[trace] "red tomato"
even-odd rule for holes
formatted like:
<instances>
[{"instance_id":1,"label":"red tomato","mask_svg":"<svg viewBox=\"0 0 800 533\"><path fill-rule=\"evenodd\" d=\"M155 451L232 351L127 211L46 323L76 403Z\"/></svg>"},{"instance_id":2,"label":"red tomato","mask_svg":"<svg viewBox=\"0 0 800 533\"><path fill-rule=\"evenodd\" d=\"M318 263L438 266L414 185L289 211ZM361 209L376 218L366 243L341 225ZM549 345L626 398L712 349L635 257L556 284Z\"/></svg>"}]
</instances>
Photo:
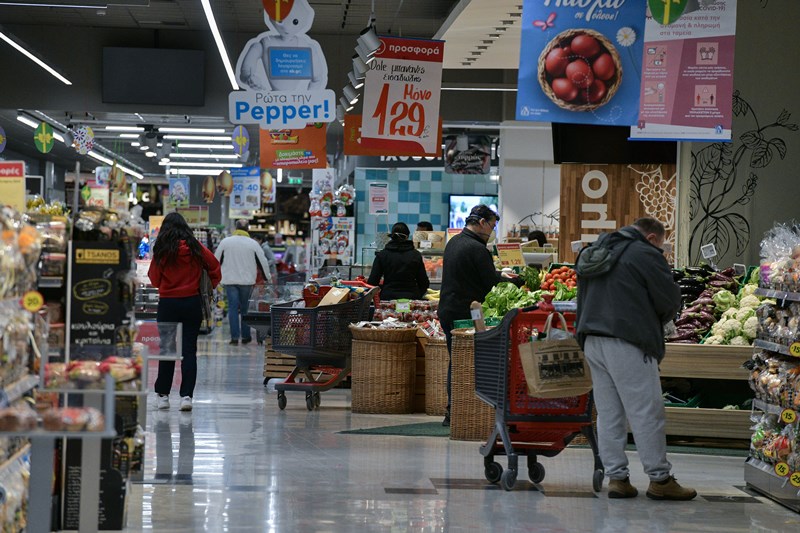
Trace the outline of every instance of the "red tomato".
<instances>
[{"instance_id":1,"label":"red tomato","mask_svg":"<svg viewBox=\"0 0 800 533\"><path fill-rule=\"evenodd\" d=\"M546 57L545 64L545 68L548 74L549 74L555 78L563 77L566 68L569 62L568 56L564 48L555 48L550 51Z\"/></svg>"},{"instance_id":2,"label":"red tomato","mask_svg":"<svg viewBox=\"0 0 800 533\"><path fill-rule=\"evenodd\" d=\"M599 43L595 38L584 34L582 34L575 37L571 42L570 46L573 53L588 59L594 58L596 56L602 51Z\"/></svg>"},{"instance_id":3,"label":"red tomato","mask_svg":"<svg viewBox=\"0 0 800 533\"><path fill-rule=\"evenodd\" d=\"M605 81L607 81L614 77L616 69L613 59L609 53L603 53L592 63L592 69L596 78Z\"/></svg>"},{"instance_id":4,"label":"red tomato","mask_svg":"<svg viewBox=\"0 0 800 533\"><path fill-rule=\"evenodd\" d=\"M554 93L559 99L569 102L575 99L578 95L579 90L571 81L565 78L557 78L553 80L551 85Z\"/></svg>"},{"instance_id":5,"label":"red tomato","mask_svg":"<svg viewBox=\"0 0 800 533\"><path fill-rule=\"evenodd\" d=\"M607 89L605 83L599 79L595 79L590 86L587 91L587 99L589 103L596 103L601 101L605 97L607 93Z\"/></svg>"}]
</instances>

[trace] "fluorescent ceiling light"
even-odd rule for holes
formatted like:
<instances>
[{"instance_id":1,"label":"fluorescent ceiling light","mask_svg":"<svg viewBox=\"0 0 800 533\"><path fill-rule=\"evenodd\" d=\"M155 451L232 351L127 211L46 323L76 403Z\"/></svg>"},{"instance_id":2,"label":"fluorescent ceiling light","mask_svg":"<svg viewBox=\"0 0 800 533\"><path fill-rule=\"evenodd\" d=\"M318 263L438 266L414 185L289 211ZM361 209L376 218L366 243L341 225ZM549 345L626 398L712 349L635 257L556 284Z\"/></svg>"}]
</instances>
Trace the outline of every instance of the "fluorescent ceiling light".
<instances>
[{"instance_id":1,"label":"fluorescent ceiling light","mask_svg":"<svg viewBox=\"0 0 800 533\"><path fill-rule=\"evenodd\" d=\"M231 85L234 90L240 90L236 80L233 69L226 51L225 46L220 33L210 4L210 0L201 0L203 8L222 60L226 71L230 81Z\"/></svg>"},{"instance_id":2,"label":"fluorescent ceiling light","mask_svg":"<svg viewBox=\"0 0 800 533\"><path fill-rule=\"evenodd\" d=\"M0 38L14 48L34 62L58 79L67 85L72 85L72 82L59 73L53 68L37 57L5 33L1 26L0 29Z\"/></svg>"},{"instance_id":3,"label":"fluorescent ceiling light","mask_svg":"<svg viewBox=\"0 0 800 533\"><path fill-rule=\"evenodd\" d=\"M105 131L129 132L145 132L144 128L137 126L105 126Z\"/></svg>"},{"instance_id":4,"label":"fluorescent ceiling light","mask_svg":"<svg viewBox=\"0 0 800 533\"><path fill-rule=\"evenodd\" d=\"M176 134L178 135L173 134L171 135L165 135L164 138L166 140L185 140L208 141L231 141L232 137L229 135L216 136L192 135Z\"/></svg>"},{"instance_id":5,"label":"fluorescent ceiling light","mask_svg":"<svg viewBox=\"0 0 800 533\"><path fill-rule=\"evenodd\" d=\"M138 139L140 135L135 133L123 133L118 135L121 138L127 138Z\"/></svg>"},{"instance_id":6,"label":"fluorescent ceiling light","mask_svg":"<svg viewBox=\"0 0 800 533\"><path fill-rule=\"evenodd\" d=\"M17 120L22 123L34 129L38 127L39 123L38 123L24 115L17 115Z\"/></svg>"},{"instance_id":7,"label":"fluorescent ceiling light","mask_svg":"<svg viewBox=\"0 0 800 533\"><path fill-rule=\"evenodd\" d=\"M239 156L235 154L220 154L198 153L176 153L171 155L171 157L177 159L183 158L190 159L238 159Z\"/></svg>"},{"instance_id":8,"label":"fluorescent ceiling light","mask_svg":"<svg viewBox=\"0 0 800 533\"><path fill-rule=\"evenodd\" d=\"M133 176L140 180L144 178L144 176L140 173L132 170L124 166L117 164L117 167L125 173Z\"/></svg>"},{"instance_id":9,"label":"fluorescent ceiling light","mask_svg":"<svg viewBox=\"0 0 800 533\"><path fill-rule=\"evenodd\" d=\"M282 183L283 179L283 170L282 168L278 168L277 171L277 181L278 183Z\"/></svg>"},{"instance_id":10,"label":"fluorescent ceiling light","mask_svg":"<svg viewBox=\"0 0 800 533\"><path fill-rule=\"evenodd\" d=\"M210 175L217 175L222 171L218 168L188 169L186 168L182 169L174 168L169 169L169 174L176 175L199 175L203 176Z\"/></svg>"},{"instance_id":11,"label":"fluorescent ceiling light","mask_svg":"<svg viewBox=\"0 0 800 533\"><path fill-rule=\"evenodd\" d=\"M140 143L138 142L131 142L131 146L134 147L139 147L140 145Z\"/></svg>"},{"instance_id":12,"label":"fluorescent ceiling light","mask_svg":"<svg viewBox=\"0 0 800 533\"><path fill-rule=\"evenodd\" d=\"M183 133L206 134L223 134L227 133L226 128L190 128L174 127L176 128L168 127L158 127L158 131L162 133Z\"/></svg>"},{"instance_id":13,"label":"fluorescent ceiling light","mask_svg":"<svg viewBox=\"0 0 800 533\"><path fill-rule=\"evenodd\" d=\"M240 163L225 163L203 162L180 162L173 165L175 168L182 167L194 167L209 168L213 167L218 168L240 168L244 165Z\"/></svg>"},{"instance_id":14,"label":"fluorescent ceiling light","mask_svg":"<svg viewBox=\"0 0 800 533\"><path fill-rule=\"evenodd\" d=\"M157 155L156 152L151 151L147 151L146 153L145 151L145 156L148 157L154 157Z\"/></svg>"},{"instance_id":15,"label":"fluorescent ceiling light","mask_svg":"<svg viewBox=\"0 0 800 533\"><path fill-rule=\"evenodd\" d=\"M192 143L182 142L177 146L181 149L193 149L216 150L214 149L223 150L233 150L234 148L232 144L212 144Z\"/></svg>"},{"instance_id":16,"label":"fluorescent ceiling light","mask_svg":"<svg viewBox=\"0 0 800 533\"><path fill-rule=\"evenodd\" d=\"M94 151L90 151L89 150L88 155L93 158L109 165L113 165L114 161Z\"/></svg>"}]
</instances>

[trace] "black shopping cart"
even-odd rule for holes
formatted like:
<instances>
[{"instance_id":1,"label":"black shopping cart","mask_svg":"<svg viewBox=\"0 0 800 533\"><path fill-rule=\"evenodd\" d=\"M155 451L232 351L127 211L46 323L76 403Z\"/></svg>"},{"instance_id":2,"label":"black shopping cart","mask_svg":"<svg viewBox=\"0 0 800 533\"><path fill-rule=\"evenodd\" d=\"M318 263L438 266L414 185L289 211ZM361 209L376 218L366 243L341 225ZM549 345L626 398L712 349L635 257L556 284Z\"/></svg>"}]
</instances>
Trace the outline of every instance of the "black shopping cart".
<instances>
[{"instance_id":1,"label":"black shopping cart","mask_svg":"<svg viewBox=\"0 0 800 533\"><path fill-rule=\"evenodd\" d=\"M320 393L331 389L347 378L351 369L351 352L352 336L348 325L369 319L371 304L379 289L371 289L353 300L338 304L308 308L296 306L298 302L291 305L275 305L271 307L272 344L274 351L296 357L295 367L285 380L276 384L279 408L283 410L287 403L285 391L305 391L307 409L312 410L320 406ZM304 381L296 380L302 374Z\"/></svg>"},{"instance_id":2,"label":"black shopping cart","mask_svg":"<svg viewBox=\"0 0 800 533\"><path fill-rule=\"evenodd\" d=\"M302 290L305 280L305 273L295 273L297 274L279 275L277 283L257 285L254 287L249 300L247 312L242 315L243 324L256 330L256 341L261 346L271 334L271 306L280 304L284 305L300 299L302 295ZM263 382L266 386L267 379Z\"/></svg>"},{"instance_id":3,"label":"black shopping cart","mask_svg":"<svg viewBox=\"0 0 800 533\"><path fill-rule=\"evenodd\" d=\"M527 456L529 480L537 484L545 478L545 467L537 461L537 456L555 457L578 435L584 435L590 444L594 458L593 488L596 493L601 490L605 471L599 457L596 437L592 422L593 399L590 394L573 397L543 399L529 396L520 358L518 346L529 341L531 335L542 329L542 312L534 312L536 307L522 310L516 309L508 313L497 328L475 334L475 378L477 395L496 410L495 427L480 451L484 458L485 478L492 483L500 483L505 490L512 490L517 478L519 454ZM506 454L509 467L504 471L494 456Z\"/></svg>"}]
</instances>

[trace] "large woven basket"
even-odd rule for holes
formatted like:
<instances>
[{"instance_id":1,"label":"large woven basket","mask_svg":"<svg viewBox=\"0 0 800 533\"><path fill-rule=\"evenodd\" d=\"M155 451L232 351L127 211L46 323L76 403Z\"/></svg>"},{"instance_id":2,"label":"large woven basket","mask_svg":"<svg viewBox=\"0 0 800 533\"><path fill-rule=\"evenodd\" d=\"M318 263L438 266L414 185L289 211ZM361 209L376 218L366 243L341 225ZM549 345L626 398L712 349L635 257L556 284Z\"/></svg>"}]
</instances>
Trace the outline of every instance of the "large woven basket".
<instances>
[{"instance_id":1,"label":"large woven basket","mask_svg":"<svg viewBox=\"0 0 800 533\"><path fill-rule=\"evenodd\" d=\"M453 330L452 349L452 375L451 386L452 390L451 407L450 438L454 440L477 441L484 441L489 437L494 426L495 418L495 410L478 398L475 392L474 363L474 333L467 333L467 330Z\"/></svg>"},{"instance_id":2,"label":"large woven basket","mask_svg":"<svg viewBox=\"0 0 800 533\"><path fill-rule=\"evenodd\" d=\"M397 414L411 413L413 409L414 391L416 368L416 342L379 342L359 340L353 340L352 349L351 389L352 395L352 413Z\"/></svg>"},{"instance_id":3,"label":"large woven basket","mask_svg":"<svg viewBox=\"0 0 800 533\"><path fill-rule=\"evenodd\" d=\"M442 416L446 413L447 397L447 374L449 359L446 342L442 340L428 339L425 351L425 411L428 416Z\"/></svg>"},{"instance_id":4,"label":"large woven basket","mask_svg":"<svg viewBox=\"0 0 800 533\"><path fill-rule=\"evenodd\" d=\"M546 96L558 106L569 111L591 111L604 105L612 99L622 81L622 69L620 57L616 48L602 33L586 28L566 30L554 37L541 52L538 62L538 79L541 87ZM556 96L551 86L552 78L545 70L545 63L547 56L553 49L571 41L575 37L581 33L595 38L610 54L616 68L616 72L613 78L607 82L606 94L599 102L582 104L567 102Z\"/></svg>"},{"instance_id":5,"label":"large woven basket","mask_svg":"<svg viewBox=\"0 0 800 533\"><path fill-rule=\"evenodd\" d=\"M398 342L414 342L416 338L417 328L402 328L384 329L364 328L351 325L350 330L354 340L362 340L366 341L391 343Z\"/></svg>"}]
</instances>

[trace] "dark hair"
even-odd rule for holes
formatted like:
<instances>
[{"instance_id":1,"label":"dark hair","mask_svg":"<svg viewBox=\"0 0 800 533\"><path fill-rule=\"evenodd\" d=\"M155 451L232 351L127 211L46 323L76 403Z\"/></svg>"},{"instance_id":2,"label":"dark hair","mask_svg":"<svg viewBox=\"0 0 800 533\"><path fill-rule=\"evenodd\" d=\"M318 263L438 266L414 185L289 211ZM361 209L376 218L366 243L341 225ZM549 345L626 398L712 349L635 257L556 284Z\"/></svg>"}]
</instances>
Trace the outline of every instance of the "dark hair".
<instances>
[{"instance_id":1,"label":"dark hair","mask_svg":"<svg viewBox=\"0 0 800 533\"><path fill-rule=\"evenodd\" d=\"M235 228L238 230L242 230L247 231L249 227L249 221L245 219L237 219L235 223Z\"/></svg>"},{"instance_id":2,"label":"dark hair","mask_svg":"<svg viewBox=\"0 0 800 533\"><path fill-rule=\"evenodd\" d=\"M421 221L417 223L417 230L426 231L433 231L433 226L431 222L425 221Z\"/></svg>"},{"instance_id":3,"label":"dark hair","mask_svg":"<svg viewBox=\"0 0 800 533\"><path fill-rule=\"evenodd\" d=\"M184 241L189 248L194 259L202 265L203 255L202 246L194 236L192 231L183 217L176 212L168 214L163 221L153 248L153 257L156 262L162 266L172 264L176 261L179 251L180 241Z\"/></svg>"},{"instance_id":4,"label":"dark hair","mask_svg":"<svg viewBox=\"0 0 800 533\"><path fill-rule=\"evenodd\" d=\"M531 231L528 236L529 241L534 240L538 241L539 247L541 247L548 242L546 236L543 231L537 230Z\"/></svg>"},{"instance_id":5,"label":"dark hair","mask_svg":"<svg viewBox=\"0 0 800 533\"><path fill-rule=\"evenodd\" d=\"M410 234L410 230L406 224L402 222L396 222L392 227L390 238L394 241L403 241L407 240Z\"/></svg>"},{"instance_id":6,"label":"dark hair","mask_svg":"<svg viewBox=\"0 0 800 533\"><path fill-rule=\"evenodd\" d=\"M654 234L661 236L665 235L666 231L664 226L661 222L654 218L648 217L644 217L636 220L633 224L637 229L645 235Z\"/></svg>"},{"instance_id":7,"label":"dark hair","mask_svg":"<svg viewBox=\"0 0 800 533\"><path fill-rule=\"evenodd\" d=\"M466 220L466 224L479 224L481 219L487 220L487 222L491 219L500 220L500 216L490 208L484 204L480 204L472 208L469 215Z\"/></svg>"}]
</instances>

